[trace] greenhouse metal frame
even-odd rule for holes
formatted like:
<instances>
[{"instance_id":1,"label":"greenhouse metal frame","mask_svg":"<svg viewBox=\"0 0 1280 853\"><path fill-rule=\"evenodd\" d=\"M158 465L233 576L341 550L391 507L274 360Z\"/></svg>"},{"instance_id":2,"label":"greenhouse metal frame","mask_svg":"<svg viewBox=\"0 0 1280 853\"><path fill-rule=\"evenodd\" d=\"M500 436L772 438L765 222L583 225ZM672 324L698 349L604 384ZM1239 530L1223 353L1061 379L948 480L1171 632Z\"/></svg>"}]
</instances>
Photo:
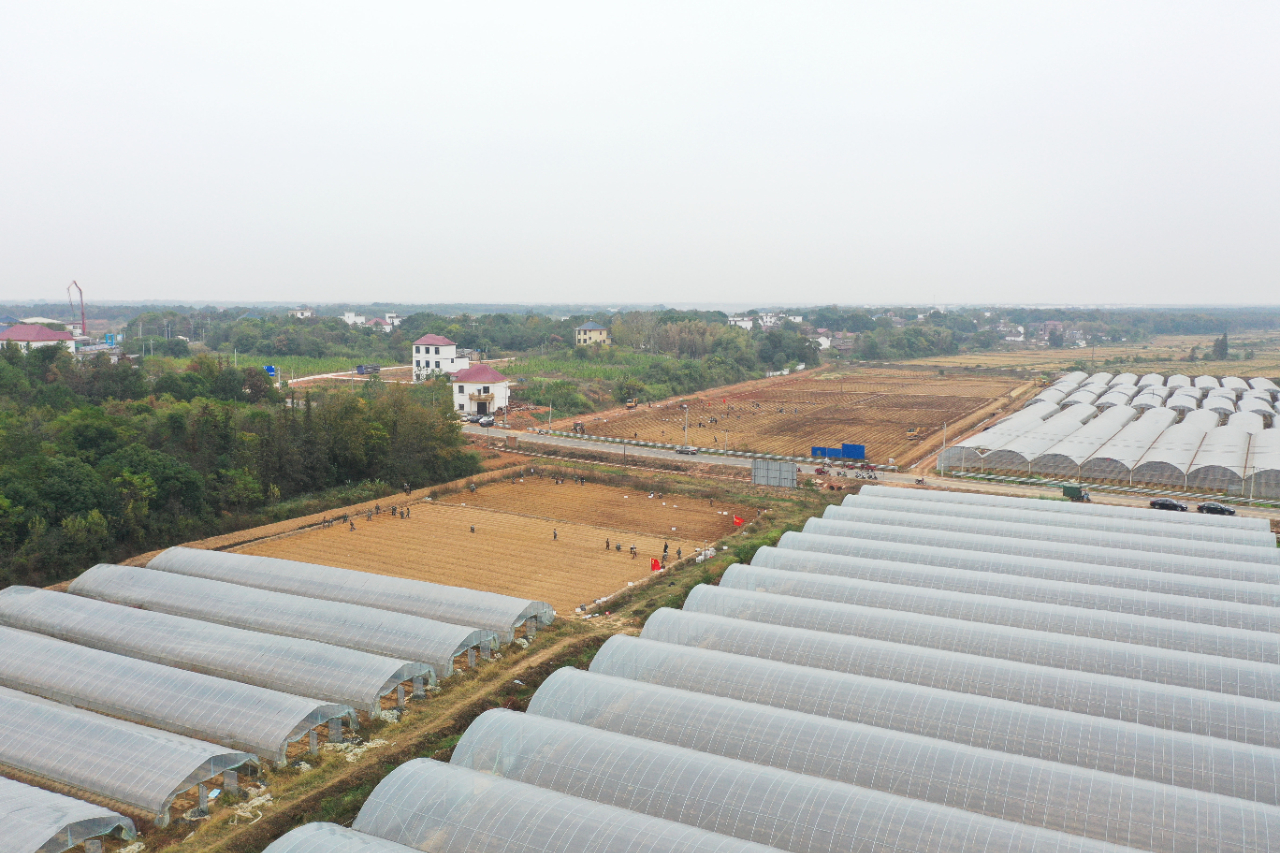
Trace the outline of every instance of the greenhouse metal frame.
<instances>
[{"instance_id":1,"label":"greenhouse metal frame","mask_svg":"<svg viewBox=\"0 0 1280 853\"><path fill-rule=\"evenodd\" d=\"M1229 424L1212 429L1206 436L1188 470L1186 480L1188 488L1204 491L1218 491L1239 494L1242 490L1251 435L1243 426Z\"/></svg>"},{"instance_id":2,"label":"greenhouse metal frame","mask_svg":"<svg viewBox=\"0 0 1280 853\"><path fill-rule=\"evenodd\" d=\"M543 625L551 625L555 615L553 608L547 603L481 591L294 561L242 554L177 547L168 549L148 562L148 568L200 577L312 598L360 605L493 632L504 642L511 642L516 628L527 626L531 618Z\"/></svg>"},{"instance_id":3,"label":"greenhouse metal frame","mask_svg":"<svg viewBox=\"0 0 1280 853\"><path fill-rule=\"evenodd\" d=\"M1280 498L1280 427L1274 426L1253 437L1247 464L1248 475L1242 491L1251 498Z\"/></svg>"},{"instance_id":4,"label":"greenhouse metal frame","mask_svg":"<svg viewBox=\"0 0 1280 853\"><path fill-rule=\"evenodd\" d=\"M1125 517L1171 524L1193 524L1270 531L1269 521L1262 518L1238 516L1232 517L1203 515L1196 513L1158 513L1146 508L1094 503L1079 503L972 492L927 489L869 484L861 487L860 495L886 496L921 501L1009 507L1043 512L1095 516Z\"/></svg>"},{"instance_id":5,"label":"greenhouse metal frame","mask_svg":"<svg viewBox=\"0 0 1280 853\"><path fill-rule=\"evenodd\" d=\"M3 829L7 849L12 853L62 853L91 839L108 836L130 841L136 836L136 830L132 820L111 810L70 797L0 777L0 825Z\"/></svg>"},{"instance_id":6,"label":"greenhouse metal frame","mask_svg":"<svg viewBox=\"0 0 1280 853\"><path fill-rule=\"evenodd\" d=\"M385 657L315 641L258 632L109 603L70 594L18 586L0 590L0 624L92 648L271 689L355 707L373 714L379 710L379 698L406 682L434 681L434 673L430 665Z\"/></svg>"},{"instance_id":7,"label":"greenhouse metal frame","mask_svg":"<svg viewBox=\"0 0 1280 853\"><path fill-rule=\"evenodd\" d=\"M831 520L810 518L802 532L830 536L843 536L847 538L920 545L1089 563L1101 565L1268 584L1280 583L1280 566L1259 560L1247 562L1234 559L1218 559L1173 553L1123 549L1114 547L986 535L965 532ZM1189 540L1178 540L1179 545Z\"/></svg>"},{"instance_id":8,"label":"greenhouse metal frame","mask_svg":"<svg viewBox=\"0 0 1280 853\"><path fill-rule=\"evenodd\" d=\"M870 678L723 652L617 635L606 641L589 666L591 672L734 699L948 741L1280 806L1280 751L1242 743L993 698Z\"/></svg>"},{"instance_id":9,"label":"greenhouse metal frame","mask_svg":"<svg viewBox=\"0 0 1280 853\"><path fill-rule=\"evenodd\" d=\"M340 725L341 717L355 718L350 706L324 702L122 656L6 627L0 627L0 646L6 650L0 657L0 685L70 705L198 739L207 739L232 748L251 752L268 761L283 762L287 744L306 736L313 728L327 723Z\"/></svg>"},{"instance_id":10,"label":"greenhouse metal frame","mask_svg":"<svg viewBox=\"0 0 1280 853\"><path fill-rule=\"evenodd\" d=\"M720 585L830 601L843 601L848 593L847 580L859 580L1002 599L1049 604L1240 629L1280 633L1280 609L1180 595L1165 594L1023 576L815 553L800 553L765 547L757 551L750 566L735 563L721 576Z\"/></svg>"},{"instance_id":11,"label":"greenhouse metal frame","mask_svg":"<svg viewBox=\"0 0 1280 853\"><path fill-rule=\"evenodd\" d=\"M840 508L862 508L907 513L916 513L933 517L958 518L1037 525L1043 528L1064 528L1107 534L1135 534L1267 549L1276 549L1276 536L1269 531L1205 525L1190 525L1164 522L1158 519L1037 512L1029 509L914 500L910 491L900 490L898 495L862 494L845 497Z\"/></svg>"},{"instance_id":12,"label":"greenhouse metal frame","mask_svg":"<svg viewBox=\"0 0 1280 853\"><path fill-rule=\"evenodd\" d=\"M961 533L994 538L1010 538L1040 543L1045 542L1087 546L1098 551L1116 551L1138 556L1171 554L1186 557L1275 566L1280 580L1280 550L1273 546L1245 545L1172 538L1165 535L1059 527L1020 520L1020 516L1004 510L993 512L989 519L960 518L908 510L900 511L868 507L855 500L840 506L827 505L822 517L823 521Z\"/></svg>"},{"instance_id":13,"label":"greenhouse metal frame","mask_svg":"<svg viewBox=\"0 0 1280 853\"><path fill-rule=\"evenodd\" d=\"M907 850L917 853L978 853L1023 851L1120 853L1112 844L1055 832L817 777L557 720L496 708L474 719L454 749L450 765L490 773L519 782L796 853L843 853L864 849ZM1280 832L1280 810L1276 810L1276 830Z\"/></svg>"},{"instance_id":14,"label":"greenhouse metal frame","mask_svg":"<svg viewBox=\"0 0 1280 853\"><path fill-rule=\"evenodd\" d=\"M415 759L397 767L377 785L359 812L352 829L431 853L549 853L566 850L575 853L768 853L769 847L552 791L430 759Z\"/></svg>"},{"instance_id":15,"label":"greenhouse metal frame","mask_svg":"<svg viewBox=\"0 0 1280 853\"><path fill-rule=\"evenodd\" d=\"M487 657L493 633L391 611L258 589L236 584L130 566L98 564L74 580L67 591L75 595L263 633L302 638L430 666L439 679L452 675L454 658L478 646Z\"/></svg>"},{"instance_id":16,"label":"greenhouse metal frame","mask_svg":"<svg viewBox=\"0 0 1280 853\"><path fill-rule=\"evenodd\" d=\"M70 707L0 686L0 764L155 815L158 826L167 824L169 806L176 796L229 770L257 764L255 755Z\"/></svg>"},{"instance_id":17,"label":"greenhouse metal frame","mask_svg":"<svg viewBox=\"0 0 1280 853\"><path fill-rule=\"evenodd\" d=\"M987 656L943 648L755 622L695 611L678 611L662 608L649 618L640 638L924 687L1021 703L1271 748L1280 744L1280 708L1270 701L1119 676ZM975 638L981 640L981 631L974 631Z\"/></svg>"},{"instance_id":18,"label":"greenhouse metal frame","mask_svg":"<svg viewBox=\"0 0 1280 853\"><path fill-rule=\"evenodd\" d=\"M1277 807L1043 760L726 698L612 677L566 667L554 672L533 695L527 713L882 791L1025 824L1163 853L1199 850L1204 837L1238 838L1249 848L1275 838Z\"/></svg>"}]
</instances>

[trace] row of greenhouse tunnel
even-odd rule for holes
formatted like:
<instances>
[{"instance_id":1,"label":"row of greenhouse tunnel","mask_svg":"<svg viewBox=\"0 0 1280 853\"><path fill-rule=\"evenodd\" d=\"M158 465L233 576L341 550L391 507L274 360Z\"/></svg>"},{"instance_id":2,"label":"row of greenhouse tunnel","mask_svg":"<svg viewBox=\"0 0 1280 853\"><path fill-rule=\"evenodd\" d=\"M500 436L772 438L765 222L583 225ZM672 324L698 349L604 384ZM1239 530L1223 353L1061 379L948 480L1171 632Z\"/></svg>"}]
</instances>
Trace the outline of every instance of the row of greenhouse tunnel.
<instances>
[{"instance_id":1,"label":"row of greenhouse tunnel","mask_svg":"<svg viewBox=\"0 0 1280 853\"><path fill-rule=\"evenodd\" d=\"M525 711L489 709L468 726L447 762L419 758L397 767L373 790L352 824L307 823L270 844L267 853L377 853L489 851L733 851L987 853L1146 850L1155 853L1261 853L1280 849L1280 555L1266 519L1166 513L1140 508L901 487L867 486L724 572L718 583L695 586L680 609L662 608L648 618L639 636L611 636L585 669L562 667L540 684Z\"/></svg>"},{"instance_id":2,"label":"row of greenhouse tunnel","mask_svg":"<svg viewBox=\"0 0 1280 853\"><path fill-rule=\"evenodd\" d=\"M1241 495L1260 499L1280 497L1280 418L1276 417L1280 388L1268 378L1199 377L1097 373L1091 375L1079 371L1066 375L1031 399L1022 410L943 450L937 462L942 470L955 473L976 472L1154 486Z\"/></svg>"},{"instance_id":3,"label":"row of greenhouse tunnel","mask_svg":"<svg viewBox=\"0 0 1280 853\"><path fill-rule=\"evenodd\" d=\"M255 786L264 765L281 766L355 734L363 721L386 718L459 668L471 666L520 633L529 638L556 616L549 604L490 593L272 558L178 547L160 553L144 567L99 564L72 581L66 592L17 586L0 590L0 822L9 832L2 849L19 853L55 853L78 846L101 851L103 838L134 839L138 832L132 814L167 826L175 799L194 800L195 818L208 813L211 795Z\"/></svg>"}]
</instances>

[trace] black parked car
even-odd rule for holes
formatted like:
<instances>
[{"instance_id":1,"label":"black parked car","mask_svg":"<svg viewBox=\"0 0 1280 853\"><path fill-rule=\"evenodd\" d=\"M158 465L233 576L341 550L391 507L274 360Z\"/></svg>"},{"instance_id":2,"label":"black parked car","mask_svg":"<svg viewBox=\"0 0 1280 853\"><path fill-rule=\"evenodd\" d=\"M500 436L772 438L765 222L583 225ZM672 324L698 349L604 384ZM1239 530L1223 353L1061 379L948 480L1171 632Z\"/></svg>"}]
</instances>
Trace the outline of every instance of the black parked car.
<instances>
[{"instance_id":1,"label":"black parked car","mask_svg":"<svg viewBox=\"0 0 1280 853\"><path fill-rule=\"evenodd\" d=\"M1155 509L1184 512L1188 510L1187 505L1168 498L1158 498L1150 501L1150 506Z\"/></svg>"},{"instance_id":2,"label":"black parked car","mask_svg":"<svg viewBox=\"0 0 1280 853\"><path fill-rule=\"evenodd\" d=\"M1197 505L1197 512L1207 514L1233 516L1237 513L1234 508L1215 502L1207 502Z\"/></svg>"}]
</instances>

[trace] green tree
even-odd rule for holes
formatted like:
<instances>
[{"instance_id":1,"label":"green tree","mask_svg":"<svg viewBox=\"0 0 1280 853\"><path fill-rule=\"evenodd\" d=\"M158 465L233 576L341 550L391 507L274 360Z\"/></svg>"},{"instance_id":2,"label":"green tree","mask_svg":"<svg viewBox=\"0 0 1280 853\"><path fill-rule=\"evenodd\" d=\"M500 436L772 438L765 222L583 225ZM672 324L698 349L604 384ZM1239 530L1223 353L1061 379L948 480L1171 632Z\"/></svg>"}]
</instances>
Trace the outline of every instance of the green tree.
<instances>
[{"instance_id":1,"label":"green tree","mask_svg":"<svg viewBox=\"0 0 1280 853\"><path fill-rule=\"evenodd\" d=\"M1214 360L1225 360L1229 359L1229 347L1227 334L1224 332L1221 337L1215 340L1212 351Z\"/></svg>"}]
</instances>

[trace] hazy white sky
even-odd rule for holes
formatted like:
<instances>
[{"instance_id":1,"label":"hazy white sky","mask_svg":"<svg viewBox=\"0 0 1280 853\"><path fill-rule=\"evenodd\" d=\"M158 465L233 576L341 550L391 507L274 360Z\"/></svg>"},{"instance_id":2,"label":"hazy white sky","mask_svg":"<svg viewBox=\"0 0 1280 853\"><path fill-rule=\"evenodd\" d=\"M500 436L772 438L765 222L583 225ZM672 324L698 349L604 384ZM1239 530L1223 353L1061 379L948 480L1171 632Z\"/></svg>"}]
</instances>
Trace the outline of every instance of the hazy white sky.
<instances>
[{"instance_id":1,"label":"hazy white sky","mask_svg":"<svg viewBox=\"0 0 1280 853\"><path fill-rule=\"evenodd\" d=\"M368 301L720 301L774 303L922 301L1280 302L1280 2L1214 2L660 3L71 3L0 0L0 299L58 299L74 277L92 299Z\"/></svg>"}]
</instances>

